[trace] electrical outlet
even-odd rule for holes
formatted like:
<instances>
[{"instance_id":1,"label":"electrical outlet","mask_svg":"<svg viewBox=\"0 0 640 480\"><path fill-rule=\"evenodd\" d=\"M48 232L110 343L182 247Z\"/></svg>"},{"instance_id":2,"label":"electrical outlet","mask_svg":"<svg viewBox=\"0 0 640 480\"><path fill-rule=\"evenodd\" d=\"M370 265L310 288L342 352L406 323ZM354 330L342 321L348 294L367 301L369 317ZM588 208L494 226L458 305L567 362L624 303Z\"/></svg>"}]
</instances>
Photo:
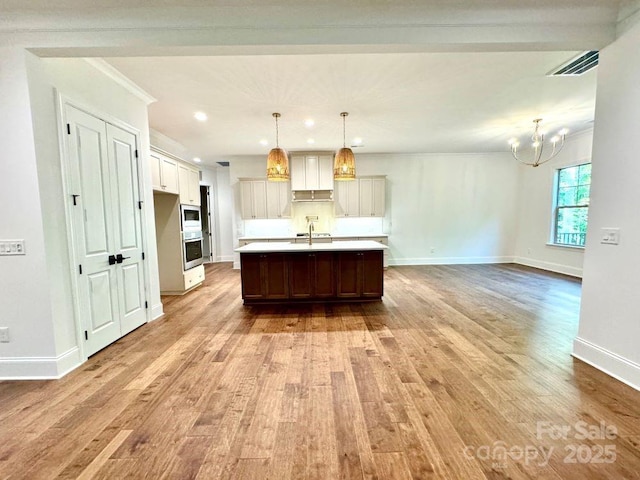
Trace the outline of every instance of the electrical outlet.
<instances>
[{"instance_id":1,"label":"electrical outlet","mask_svg":"<svg viewBox=\"0 0 640 480\"><path fill-rule=\"evenodd\" d=\"M25 244L24 240L0 240L0 255L25 255Z\"/></svg>"},{"instance_id":2,"label":"electrical outlet","mask_svg":"<svg viewBox=\"0 0 640 480\"><path fill-rule=\"evenodd\" d=\"M0 327L0 342L4 343L8 343L10 341L9 332L9 328L7 327Z\"/></svg>"},{"instance_id":3,"label":"electrical outlet","mask_svg":"<svg viewBox=\"0 0 640 480\"><path fill-rule=\"evenodd\" d=\"M435 247L431 247L430 252L430 253L434 254L432 253L435 253Z\"/></svg>"}]
</instances>

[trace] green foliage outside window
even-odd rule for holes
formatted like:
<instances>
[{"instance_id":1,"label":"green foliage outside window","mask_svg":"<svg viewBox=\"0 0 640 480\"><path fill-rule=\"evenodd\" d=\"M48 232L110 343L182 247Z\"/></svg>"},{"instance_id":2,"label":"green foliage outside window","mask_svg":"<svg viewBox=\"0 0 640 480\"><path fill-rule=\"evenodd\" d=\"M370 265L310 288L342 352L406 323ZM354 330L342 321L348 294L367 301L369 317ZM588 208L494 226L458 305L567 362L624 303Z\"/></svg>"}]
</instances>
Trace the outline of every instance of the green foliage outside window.
<instances>
[{"instance_id":1,"label":"green foliage outside window","mask_svg":"<svg viewBox=\"0 0 640 480\"><path fill-rule=\"evenodd\" d=\"M558 170L556 200L555 230L554 243L564 245L584 246L588 219L588 211L591 177L591 164L584 164Z\"/></svg>"}]
</instances>

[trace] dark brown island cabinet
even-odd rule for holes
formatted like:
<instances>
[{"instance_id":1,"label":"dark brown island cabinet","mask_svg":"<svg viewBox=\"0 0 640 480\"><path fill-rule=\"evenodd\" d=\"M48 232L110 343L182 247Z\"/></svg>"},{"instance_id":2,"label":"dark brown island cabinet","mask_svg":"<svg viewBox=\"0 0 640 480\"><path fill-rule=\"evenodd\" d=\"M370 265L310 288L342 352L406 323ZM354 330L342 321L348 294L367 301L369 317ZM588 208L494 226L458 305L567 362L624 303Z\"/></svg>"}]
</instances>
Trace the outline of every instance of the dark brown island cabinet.
<instances>
[{"instance_id":1,"label":"dark brown island cabinet","mask_svg":"<svg viewBox=\"0 0 640 480\"><path fill-rule=\"evenodd\" d=\"M365 251L319 251L240 253L242 288L242 297L245 304L267 303L368 301L380 299L383 295L383 250L367 250Z\"/></svg>"}]
</instances>

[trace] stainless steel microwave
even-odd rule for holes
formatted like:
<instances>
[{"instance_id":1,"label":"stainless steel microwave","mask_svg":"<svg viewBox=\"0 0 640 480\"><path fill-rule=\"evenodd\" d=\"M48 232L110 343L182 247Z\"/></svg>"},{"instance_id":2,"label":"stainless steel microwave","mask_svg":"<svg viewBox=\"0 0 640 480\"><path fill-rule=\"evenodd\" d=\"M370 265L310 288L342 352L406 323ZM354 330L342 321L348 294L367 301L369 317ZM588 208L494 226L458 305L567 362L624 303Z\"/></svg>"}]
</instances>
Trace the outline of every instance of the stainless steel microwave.
<instances>
[{"instance_id":1,"label":"stainless steel microwave","mask_svg":"<svg viewBox=\"0 0 640 480\"><path fill-rule=\"evenodd\" d=\"M183 232L188 231L202 231L201 214L200 207L188 205L181 205L180 209L181 211L181 227Z\"/></svg>"}]
</instances>

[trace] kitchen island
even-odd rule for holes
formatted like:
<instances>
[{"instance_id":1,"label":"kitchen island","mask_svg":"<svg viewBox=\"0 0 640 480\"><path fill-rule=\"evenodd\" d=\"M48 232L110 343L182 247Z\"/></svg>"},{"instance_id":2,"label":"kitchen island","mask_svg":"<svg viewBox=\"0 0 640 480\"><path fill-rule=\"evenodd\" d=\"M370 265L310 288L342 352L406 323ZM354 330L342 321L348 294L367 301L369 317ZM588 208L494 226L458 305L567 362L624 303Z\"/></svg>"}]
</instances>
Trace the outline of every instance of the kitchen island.
<instances>
[{"instance_id":1,"label":"kitchen island","mask_svg":"<svg viewBox=\"0 0 640 480\"><path fill-rule=\"evenodd\" d=\"M387 246L375 241L365 240L321 243L252 243L236 249L240 256L241 267L242 297L245 304L308 302L358 302L378 300L383 296L383 253Z\"/></svg>"}]
</instances>

